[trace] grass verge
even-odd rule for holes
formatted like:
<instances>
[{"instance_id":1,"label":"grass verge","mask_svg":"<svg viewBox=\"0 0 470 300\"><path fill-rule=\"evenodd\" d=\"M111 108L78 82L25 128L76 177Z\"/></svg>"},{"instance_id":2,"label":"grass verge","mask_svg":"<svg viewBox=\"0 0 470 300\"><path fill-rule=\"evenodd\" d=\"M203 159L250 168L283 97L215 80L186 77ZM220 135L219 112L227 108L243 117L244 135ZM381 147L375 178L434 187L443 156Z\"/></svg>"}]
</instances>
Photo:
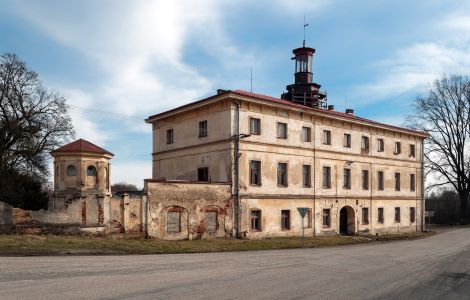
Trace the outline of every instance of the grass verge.
<instances>
[{"instance_id":1,"label":"grass verge","mask_svg":"<svg viewBox=\"0 0 470 300\"><path fill-rule=\"evenodd\" d=\"M285 237L256 240L243 240L227 238L222 238L198 240L168 241L153 239L134 238L126 236L69 236L47 235L0 235L0 256L16 255L20 256L35 255L63 255L94 254L99 255L150 254L191 253L263 250L301 248L301 240L297 237ZM311 248L325 247L397 240L416 239L431 235L432 233L415 232L411 233L376 236L339 236L305 237L305 248Z\"/></svg>"}]
</instances>

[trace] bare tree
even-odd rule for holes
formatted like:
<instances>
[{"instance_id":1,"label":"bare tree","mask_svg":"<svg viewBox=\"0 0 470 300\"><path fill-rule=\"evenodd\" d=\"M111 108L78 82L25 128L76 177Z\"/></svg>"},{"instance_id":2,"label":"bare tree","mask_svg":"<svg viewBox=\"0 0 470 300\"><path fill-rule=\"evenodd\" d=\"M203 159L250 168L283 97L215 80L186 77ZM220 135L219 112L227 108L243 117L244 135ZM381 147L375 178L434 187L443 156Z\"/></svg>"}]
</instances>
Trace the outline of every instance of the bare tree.
<instances>
[{"instance_id":1,"label":"bare tree","mask_svg":"<svg viewBox=\"0 0 470 300\"><path fill-rule=\"evenodd\" d=\"M44 88L36 73L31 70L15 54L7 53L0 56L0 175L2 179L0 183L0 192L9 189L16 183L12 180L5 180L17 176L25 176L37 181L44 181L48 174L49 152L63 143L73 136L73 127L67 111L67 106L64 98L57 93Z\"/></svg>"},{"instance_id":2,"label":"bare tree","mask_svg":"<svg viewBox=\"0 0 470 300\"><path fill-rule=\"evenodd\" d=\"M469 220L470 168L470 151L469 147L470 135L470 82L468 78L454 75L437 80L429 87L425 96L419 96L415 102L415 111L408 119L410 127L429 133L430 137L425 142L424 156L427 174L434 174L439 181L429 187L449 185L453 187L458 194L460 205L460 219L464 222Z\"/></svg>"}]
</instances>

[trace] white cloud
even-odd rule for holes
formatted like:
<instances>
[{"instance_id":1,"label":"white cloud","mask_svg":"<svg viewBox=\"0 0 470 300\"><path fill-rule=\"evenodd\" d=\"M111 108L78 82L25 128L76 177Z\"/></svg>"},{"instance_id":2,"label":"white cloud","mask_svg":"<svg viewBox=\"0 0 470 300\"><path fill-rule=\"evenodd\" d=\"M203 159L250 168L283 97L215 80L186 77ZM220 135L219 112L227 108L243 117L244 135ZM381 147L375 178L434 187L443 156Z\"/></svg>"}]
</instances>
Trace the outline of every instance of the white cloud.
<instances>
[{"instance_id":1,"label":"white cloud","mask_svg":"<svg viewBox=\"0 0 470 300\"><path fill-rule=\"evenodd\" d=\"M354 92L363 104L402 94L411 91L419 92L435 80L446 74L470 75L470 23L468 15L456 14L450 14L437 21L435 27L430 28L432 37L430 41L411 44L395 51L393 56L374 64L370 67L379 71L375 81L355 87Z\"/></svg>"},{"instance_id":2,"label":"white cloud","mask_svg":"<svg viewBox=\"0 0 470 300\"><path fill-rule=\"evenodd\" d=\"M93 100L91 95L86 93L81 90L77 89L72 89L62 88L58 88L62 92L67 100L69 107L69 112L72 119L72 122L76 132L76 137L83 138L99 145L105 145L106 143L111 137L109 134L105 134L99 130L98 126L87 117L85 116L87 108L93 107L94 100Z\"/></svg>"}]
</instances>

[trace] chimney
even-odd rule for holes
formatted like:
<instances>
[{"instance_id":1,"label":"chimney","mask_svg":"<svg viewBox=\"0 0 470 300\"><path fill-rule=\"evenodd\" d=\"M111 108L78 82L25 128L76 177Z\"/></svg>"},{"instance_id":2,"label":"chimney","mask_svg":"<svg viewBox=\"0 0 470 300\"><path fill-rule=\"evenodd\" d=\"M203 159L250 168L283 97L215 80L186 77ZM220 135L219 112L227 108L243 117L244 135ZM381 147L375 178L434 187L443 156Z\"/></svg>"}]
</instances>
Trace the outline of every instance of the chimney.
<instances>
[{"instance_id":1,"label":"chimney","mask_svg":"<svg viewBox=\"0 0 470 300\"><path fill-rule=\"evenodd\" d=\"M346 109L346 114L354 115L352 114L354 114L354 110L350 108Z\"/></svg>"},{"instance_id":2,"label":"chimney","mask_svg":"<svg viewBox=\"0 0 470 300\"><path fill-rule=\"evenodd\" d=\"M217 89L217 95L219 95L227 91L223 89Z\"/></svg>"},{"instance_id":3,"label":"chimney","mask_svg":"<svg viewBox=\"0 0 470 300\"><path fill-rule=\"evenodd\" d=\"M333 111L334 109L334 105L328 105L327 110L329 111Z\"/></svg>"}]
</instances>

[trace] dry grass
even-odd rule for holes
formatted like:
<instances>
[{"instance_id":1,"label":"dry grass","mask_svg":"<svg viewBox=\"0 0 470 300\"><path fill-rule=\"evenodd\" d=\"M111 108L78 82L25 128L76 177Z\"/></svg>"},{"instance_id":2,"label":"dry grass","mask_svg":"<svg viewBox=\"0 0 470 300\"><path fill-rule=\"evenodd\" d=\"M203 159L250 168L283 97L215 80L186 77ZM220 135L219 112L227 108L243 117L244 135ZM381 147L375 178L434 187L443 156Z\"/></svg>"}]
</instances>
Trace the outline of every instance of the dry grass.
<instances>
[{"instance_id":1,"label":"dry grass","mask_svg":"<svg viewBox=\"0 0 470 300\"><path fill-rule=\"evenodd\" d=\"M145 239L136 237L116 236L69 236L47 235L0 235L0 255L56 255L79 254L152 254L186 253L238 251L263 250L297 248L301 247L301 239L296 237L274 238L259 240L243 240L227 238L208 239L188 241L167 241L152 239ZM325 247L383 241L421 238L433 234L418 232L397 235L377 236L342 236L320 237L305 237L305 248Z\"/></svg>"}]
</instances>

